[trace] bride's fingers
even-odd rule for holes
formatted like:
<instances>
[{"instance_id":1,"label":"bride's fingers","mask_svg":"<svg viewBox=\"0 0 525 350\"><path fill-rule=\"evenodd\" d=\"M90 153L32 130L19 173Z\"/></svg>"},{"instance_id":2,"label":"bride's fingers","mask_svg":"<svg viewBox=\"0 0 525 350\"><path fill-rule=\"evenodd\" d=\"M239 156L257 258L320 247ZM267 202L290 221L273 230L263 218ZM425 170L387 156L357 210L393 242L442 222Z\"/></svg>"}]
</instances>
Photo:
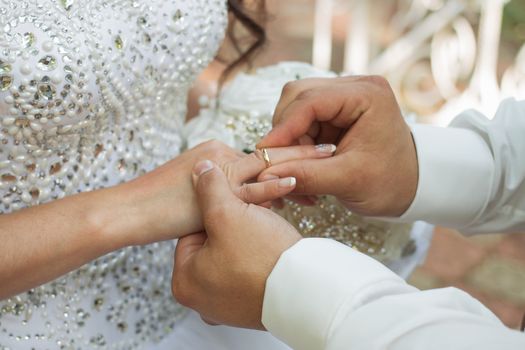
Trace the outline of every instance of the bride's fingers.
<instances>
[{"instance_id":1,"label":"bride's fingers","mask_svg":"<svg viewBox=\"0 0 525 350\"><path fill-rule=\"evenodd\" d=\"M266 149L268 159L265 160L265 155L263 150L257 150L253 153L242 158L232 164L233 180L238 183L242 183L255 177L268 167L267 160L269 160L272 166L295 160L306 159L319 159L331 157L336 150L336 146L331 144L324 144L322 145L304 145Z\"/></svg>"},{"instance_id":2,"label":"bride's fingers","mask_svg":"<svg viewBox=\"0 0 525 350\"><path fill-rule=\"evenodd\" d=\"M289 178L277 179L264 182L245 184L235 190L236 195L242 200L247 203L260 204L264 204L278 198L280 198L288 194L294 190L296 185L296 180L292 177L287 177Z\"/></svg>"}]
</instances>

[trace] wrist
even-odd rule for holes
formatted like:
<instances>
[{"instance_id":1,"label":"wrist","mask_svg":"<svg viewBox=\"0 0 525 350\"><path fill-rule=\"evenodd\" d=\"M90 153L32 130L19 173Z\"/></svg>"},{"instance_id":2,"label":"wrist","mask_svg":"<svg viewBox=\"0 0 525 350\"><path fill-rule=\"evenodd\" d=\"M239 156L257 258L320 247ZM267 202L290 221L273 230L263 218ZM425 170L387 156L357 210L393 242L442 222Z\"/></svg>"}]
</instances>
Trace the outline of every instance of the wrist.
<instances>
[{"instance_id":1,"label":"wrist","mask_svg":"<svg viewBox=\"0 0 525 350\"><path fill-rule=\"evenodd\" d=\"M130 218L133 227L128 227L128 232L123 232L124 240L129 242L133 245L143 245L166 240L175 239L196 232L202 231L202 221L199 207L198 207L191 179L191 169L186 169L184 161L179 164L170 163L154 171L130 182L117 187L115 191L120 192L116 196L121 197L121 203L124 207L124 217Z\"/></svg>"},{"instance_id":2,"label":"wrist","mask_svg":"<svg viewBox=\"0 0 525 350\"><path fill-rule=\"evenodd\" d=\"M133 195L128 191L128 187L124 185L114 187L105 189L84 194L83 195L92 197L95 204L87 210L87 220L88 224L91 228L90 232L94 232L98 240L106 247L112 251L136 244L138 243L136 238L139 232L145 228L144 219L140 214L140 210L133 200Z\"/></svg>"},{"instance_id":3,"label":"wrist","mask_svg":"<svg viewBox=\"0 0 525 350\"><path fill-rule=\"evenodd\" d=\"M413 134L410 131L410 140L407 152L406 163L406 167L402 168L407 170L401 176L405 177L405 180L400 188L401 192L393 199L393 207L397 205L393 217L401 217L411 206L416 196L419 180L419 170L418 157L416 149L416 146Z\"/></svg>"}]
</instances>

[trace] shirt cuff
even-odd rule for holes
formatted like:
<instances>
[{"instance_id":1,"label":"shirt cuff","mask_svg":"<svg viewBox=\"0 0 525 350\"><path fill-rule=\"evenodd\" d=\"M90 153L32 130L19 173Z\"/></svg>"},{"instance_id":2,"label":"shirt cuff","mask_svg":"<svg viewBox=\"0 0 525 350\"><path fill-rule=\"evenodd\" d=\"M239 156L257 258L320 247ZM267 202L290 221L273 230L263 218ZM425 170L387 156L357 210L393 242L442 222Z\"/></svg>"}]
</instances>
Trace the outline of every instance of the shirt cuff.
<instances>
[{"instance_id":1,"label":"shirt cuff","mask_svg":"<svg viewBox=\"0 0 525 350\"><path fill-rule=\"evenodd\" d=\"M293 348L304 350L315 350L324 349L331 333L331 327L335 327L338 313L355 309L368 300L372 294L385 289L378 287L387 285L412 290L403 280L377 261L333 240L320 238L309 238L300 241L282 255L267 280L262 315L262 321L267 330Z\"/></svg>"},{"instance_id":2,"label":"shirt cuff","mask_svg":"<svg viewBox=\"0 0 525 350\"><path fill-rule=\"evenodd\" d=\"M475 221L487 204L490 196L492 179L494 175L494 161L491 151L483 138L472 130L452 127L444 128L422 125L411 125L412 132L417 152L419 167L419 181L415 199L409 208L401 217L401 221L410 221L423 220L431 223L460 229Z\"/></svg>"}]
</instances>

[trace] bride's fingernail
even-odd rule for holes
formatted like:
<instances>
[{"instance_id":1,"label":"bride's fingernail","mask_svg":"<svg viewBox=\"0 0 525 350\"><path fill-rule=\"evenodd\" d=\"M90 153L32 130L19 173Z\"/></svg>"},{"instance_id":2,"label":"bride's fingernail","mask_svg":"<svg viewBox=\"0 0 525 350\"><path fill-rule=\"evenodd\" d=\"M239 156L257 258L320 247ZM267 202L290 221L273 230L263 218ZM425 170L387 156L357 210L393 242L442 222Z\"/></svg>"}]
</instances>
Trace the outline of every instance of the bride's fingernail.
<instances>
[{"instance_id":1,"label":"bride's fingernail","mask_svg":"<svg viewBox=\"0 0 525 350\"><path fill-rule=\"evenodd\" d=\"M331 154L335 152L337 148L336 145L330 144L321 144L315 146L316 150L321 153L327 153Z\"/></svg>"},{"instance_id":2,"label":"bride's fingernail","mask_svg":"<svg viewBox=\"0 0 525 350\"><path fill-rule=\"evenodd\" d=\"M279 186L285 188L294 187L296 184L296 178L292 177L288 177L290 178L285 178L279 181Z\"/></svg>"},{"instance_id":3,"label":"bride's fingernail","mask_svg":"<svg viewBox=\"0 0 525 350\"><path fill-rule=\"evenodd\" d=\"M207 160L203 160L205 161L198 162L195 166L193 170L194 174L198 176L200 176L209 171L213 169L214 165L211 161Z\"/></svg>"}]
</instances>

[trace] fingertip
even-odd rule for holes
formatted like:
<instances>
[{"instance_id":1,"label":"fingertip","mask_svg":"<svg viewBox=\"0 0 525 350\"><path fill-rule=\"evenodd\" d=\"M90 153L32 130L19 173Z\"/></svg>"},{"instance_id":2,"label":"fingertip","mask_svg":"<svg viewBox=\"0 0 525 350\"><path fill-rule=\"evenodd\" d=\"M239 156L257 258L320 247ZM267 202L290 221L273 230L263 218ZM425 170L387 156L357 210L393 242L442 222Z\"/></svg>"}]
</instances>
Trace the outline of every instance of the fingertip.
<instances>
[{"instance_id":1,"label":"fingertip","mask_svg":"<svg viewBox=\"0 0 525 350\"><path fill-rule=\"evenodd\" d=\"M256 149L261 149L266 147L270 147L269 142L270 141L271 141L273 133L273 130L270 130L256 145Z\"/></svg>"},{"instance_id":2,"label":"fingertip","mask_svg":"<svg viewBox=\"0 0 525 350\"><path fill-rule=\"evenodd\" d=\"M279 181L279 187L284 188L293 188L296 186L297 182L296 178L294 177L288 177L280 180Z\"/></svg>"},{"instance_id":3,"label":"fingertip","mask_svg":"<svg viewBox=\"0 0 525 350\"><path fill-rule=\"evenodd\" d=\"M286 131L279 126L275 126L256 146L257 149L267 148L280 147L288 146L291 144L291 140L289 140L289 136Z\"/></svg>"},{"instance_id":4,"label":"fingertip","mask_svg":"<svg viewBox=\"0 0 525 350\"><path fill-rule=\"evenodd\" d=\"M271 137L268 137L269 135L264 138L258 143L256 145L256 149L260 150L264 148L268 148L272 147L271 144Z\"/></svg>"},{"instance_id":5,"label":"fingertip","mask_svg":"<svg viewBox=\"0 0 525 350\"><path fill-rule=\"evenodd\" d=\"M320 154L327 155L332 155L336 152L337 148L337 146L333 144L318 144L320 145L316 145L315 148Z\"/></svg>"}]
</instances>

